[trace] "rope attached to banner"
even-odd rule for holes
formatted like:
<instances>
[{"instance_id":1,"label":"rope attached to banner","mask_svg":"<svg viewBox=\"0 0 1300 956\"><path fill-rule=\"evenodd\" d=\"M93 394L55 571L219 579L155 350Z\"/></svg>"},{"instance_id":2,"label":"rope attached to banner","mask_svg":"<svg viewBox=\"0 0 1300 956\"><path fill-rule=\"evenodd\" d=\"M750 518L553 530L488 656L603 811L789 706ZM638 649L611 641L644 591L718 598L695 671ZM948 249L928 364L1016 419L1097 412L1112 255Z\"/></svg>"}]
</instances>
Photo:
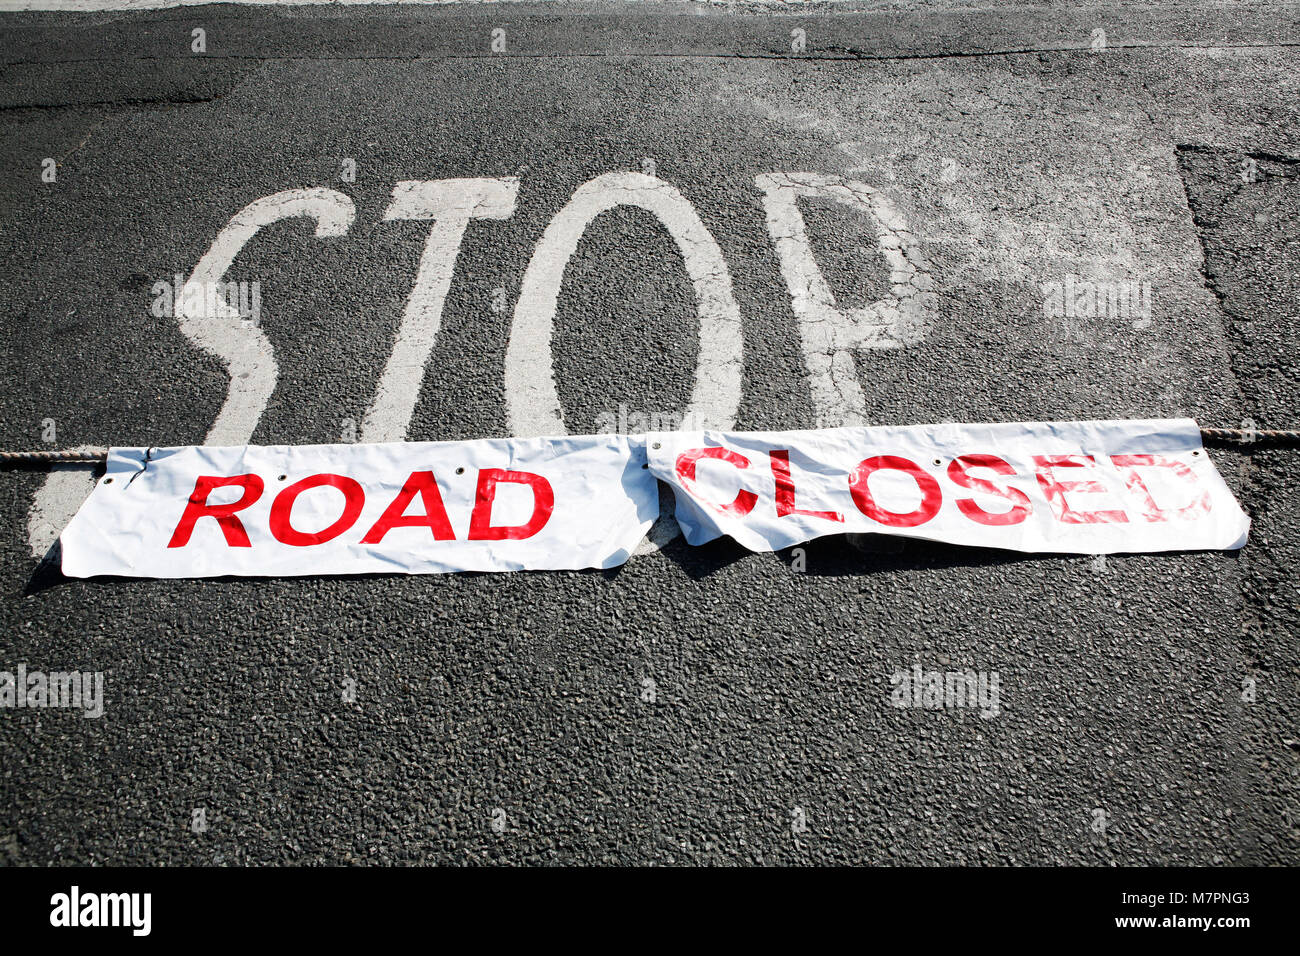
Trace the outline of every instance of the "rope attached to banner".
<instances>
[{"instance_id":1,"label":"rope attached to banner","mask_svg":"<svg viewBox=\"0 0 1300 956\"><path fill-rule=\"evenodd\" d=\"M107 461L108 448L90 448L81 450L47 451L0 451L0 468L16 468L44 466L54 464L103 464Z\"/></svg>"},{"instance_id":2,"label":"rope attached to banner","mask_svg":"<svg viewBox=\"0 0 1300 956\"><path fill-rule=\"evenodd\" d=\"M1209 441L1248 444L1300 444L1300 430L1256 429L1234 429L1210 427L1201 427L1200 432L1203 440Z\"/></svg>"}]
</instances>

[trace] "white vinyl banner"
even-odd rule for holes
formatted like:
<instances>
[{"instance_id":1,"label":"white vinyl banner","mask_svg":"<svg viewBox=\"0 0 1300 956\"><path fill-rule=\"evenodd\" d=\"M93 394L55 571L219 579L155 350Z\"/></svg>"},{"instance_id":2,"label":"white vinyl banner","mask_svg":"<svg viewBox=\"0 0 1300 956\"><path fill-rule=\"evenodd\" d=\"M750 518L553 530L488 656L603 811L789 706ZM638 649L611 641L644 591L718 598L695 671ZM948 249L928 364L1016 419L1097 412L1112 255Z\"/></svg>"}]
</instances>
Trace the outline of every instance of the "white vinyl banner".
<instances>
[{"instance_id":1,"label":"white vinyl banner","mask_svg":"<svg viewBox=\"0 0 1300 956\"><path fill-rule=\"evenodd\" d=\"M689 544L701 544L725 534L755 552L782 549L825 534L872 532L1017 551L1094 554L1241 548L1250 523L1204 451L1195 421L1168 420L862 427L786 432L672 432L647 435L650 471L675 489L677 519Z\"/></svg>"},{"instance_id":2,"label":"white vinyl banner","mask_svg":"<svg viewBox=\"0 0 1300 956\"><path fill-rule=\"evenodd\" d=\"M1090 554L1240 548L1250 524L1201 445L1199 427L1192 420L1131 421L862 427L790 432L687 432L422 443L112 449L105 474L61 536L63 573L73 576L113 575L163 578L604 568L624 564L658 515L657 478L674 487L677 519L691 545L728 535L751 550L768 552L832 533L874 532L1016 551Z\"/></svg>"},{"instance_id":3,"label":"white vinyl banner","mask_svg":"<svg viewBox=\"0 0 1300 956\"><path fill-rule=\"evenodd\" d=\"M645 466L644 442L623 436L601 436L418 443L112 449L105 474L61 536L63 573L73 577L109 575L164 578L338 574L374 572L432 573L454 571L606 568L623 564L658 516L658 485Z\"/></svg>"}]
</instances>

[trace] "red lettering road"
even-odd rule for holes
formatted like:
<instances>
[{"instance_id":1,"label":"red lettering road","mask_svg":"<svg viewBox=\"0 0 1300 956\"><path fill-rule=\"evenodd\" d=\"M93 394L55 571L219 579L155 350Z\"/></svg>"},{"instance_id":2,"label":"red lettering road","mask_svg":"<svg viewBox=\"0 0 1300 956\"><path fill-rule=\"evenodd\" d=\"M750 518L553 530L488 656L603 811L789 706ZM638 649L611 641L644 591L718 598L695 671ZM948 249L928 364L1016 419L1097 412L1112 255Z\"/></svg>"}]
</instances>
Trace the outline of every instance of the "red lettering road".
<instances>
[{"instance_id":1,"label":"red lettering road","mask_svg":"<svg viewBox=\"0 0 1300 956\"><path fill-rule=\"evenodd\" d=\"M401 490L376 522L361 540L362 544L379 544L387 533L394 528L413 527L426 527L430 529L434 540L454 540L455 536L449 521L438 486L432 471L413 472ZM406 515L405 511L417 494L421 496L425 514Z\"/></svg>"},{"instance_id":2,"label":"red lettering road","mask_svg":"<svg viewBox=\"0 0 1300 956\"><path fill-rule=\"evenodd\" d=\"M214 517L221 529L229 547L251 547L250 540L241 522L235 515L253 504L261 496L264 486L263 480L254 473L229 477L198 476L195 487L167 547L174 548L182 547L189 543L196 522L202 517ZM206 500L215 488L238 485L244 489L239 500L228 504L209 505Z\"/></svg>"},{"instance_id":3,"label":"red lettering road","mask_svg":"<svg viewBox=\"0 0 1300 956\"><path fill-rule=\"evenodd\" d=\"M300 547L328 542L348 530L357 520L363 510L365 498L362 486L353 478L334 474L318 474L303 479L287 487L277 495L270 510L269 525L272 535L283 544ZM335 487L344 494L344 506L339 518L323 530L311 533L300 532L292 527L291 516L293 505L302 492L321 486Z\"/></svg>"},{"instance_id":4,"label":"red lettering road","mask_svg":"<svg viewBox=\"0 0 1300 956\"><path fill-rule=\"evenodd\" d=\"M540 531L551 517L554 507L554 496L552 487L545 477L531 473L510 471L502 469L483 469L479 474L474 507L468 536L469 540L519 540L528 538ZM491 514L497 487L501 483L517 483L530 485L534 496L534 512L527 523L516 526L495 526L491 524Z\"/></svg>"},{"instance_id":5,"label":"red lettering road","mask_svg":"<svg viewBox=\"0 0 1300 956\"><path fill-rule=\"evenodd\" d=\"M333 474L316 474L303 479L283 489L273 501L269 516L269 531L277 541L297 548L327 543L352 528L364 509L365 493L360 483L351 477ZM523 540L536 534L549 522L554 510L554 491L548 479L534 473L485 468L478 475L475 500L470 519L468 540ZM181 548L189 543L196 523L202 516L216 519L229 547L251 547L250 539L237 513L256 503L264 489L264 482L256 473L230 477L200 476L169 542L168 548ZM434 540L456 540L433 471L412 472L403 486L360 543L378 545L392 529L412 527L428 528ZM299 495L316 487L334 487L343 494L341 514L327 527L317 532L303 532L292 527L292 510ZM499 484L512 483L528 485L533 495L533 512L526 522L516 525L493 525L491 513ZM206 500L215 489L228 486L243 487L240 498L232 503L212 505ZM405 514L417 495L422 499L423 513Z\"/></svg>"}]
</instances>

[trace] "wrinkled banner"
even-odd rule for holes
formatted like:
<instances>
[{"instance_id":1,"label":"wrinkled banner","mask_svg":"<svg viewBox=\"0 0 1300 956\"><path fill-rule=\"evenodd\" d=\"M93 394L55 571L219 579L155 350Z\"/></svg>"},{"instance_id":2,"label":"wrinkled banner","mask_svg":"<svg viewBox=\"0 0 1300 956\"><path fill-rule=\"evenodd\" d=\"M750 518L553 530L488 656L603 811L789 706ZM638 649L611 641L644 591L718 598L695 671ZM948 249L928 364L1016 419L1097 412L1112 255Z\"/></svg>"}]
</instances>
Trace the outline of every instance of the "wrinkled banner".
<instances>
[{"instance_id":1,"label":"wrinkled banner","mask_svg":"<svg viewBox=\"0 0 1300 956\"><path fill-rule=\"evenodd\" d=\"M755 552L784 548L822 535L846 532L872 532L1017 551L1093 554L1241 548L1250 524L1204 450L1196 422L1181 420L939 425L741 433L662 433L648 436L650 470L676 490L676 515L688 543L701 544L725 534Z\"/></svg>"},{"instance_id":2,"label":"wrinkled banner","mask_svg":"<svg viewBox=\"0 0 1300 956\"><path fill-rule=\"evenodd\" d=\"M61 536L63 572L73 577L111 575L166 578L607 568L625 563L659 514L657 479L674 488L677 518L690 545L727 535L755 552L781 549L830 533L873 532L1018 551L1092 554L1240 548L1250 524L1203 448L1195 421L1175 420L870 427L781 432L686 432L425 443L112 449L105 475Z\"/></svg>"},{"instance_id":3,"label":"wrinkled banner","mask_svg":"<svg viewBox=\"0 0 1300 956\"><path fill-rule=\"evenodd\" d=\"M61 536L63 573L72 576L113 575L166 578L327 574L605 568L623 564L659 514L657 485L645 467L644 443L621 436L603 436L418 443L112 449L106 473Z\"/></svg>"}]
</instances>

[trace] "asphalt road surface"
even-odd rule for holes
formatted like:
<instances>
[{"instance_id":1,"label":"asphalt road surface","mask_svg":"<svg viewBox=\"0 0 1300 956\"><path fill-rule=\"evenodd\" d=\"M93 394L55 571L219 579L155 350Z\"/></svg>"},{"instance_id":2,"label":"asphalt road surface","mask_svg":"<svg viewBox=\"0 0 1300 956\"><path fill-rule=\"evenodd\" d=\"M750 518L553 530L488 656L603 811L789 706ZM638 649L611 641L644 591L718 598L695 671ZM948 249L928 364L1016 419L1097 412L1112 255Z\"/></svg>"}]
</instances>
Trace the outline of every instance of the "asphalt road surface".
<instances>
[{"instance_id":1,"label":"asphalt road surface","mask_svg":"<svg viewBox=\"0 0 1300 956\"><path fill-rule=\"evenodd\" d=\"M649 3L613 6L243 7L0 13L0 448L203 444L231 385L224 366L156 308L157 284L190 273L234 214L255 200L291 189L335 189L356 206L346 233L320 238L302 217L267 225L239 251L227 278L258 284L261 328L274 346L278 383L245 440L269 444L361 439L419 267L430 223L383 218L399 181L518 177L517 206L508 219L471 219L460 244L430 358L406 393L412 441L510 435L506 357L521 280L545 228L581 185L611 171L652 174L685 197L721 250L744 322L737 429L812 428L820 413L757 177L805 171L862 183L887 197L926 264L933 294L920 338L901 347L853 349L863 420L875 424L1191 416L1206 425L1300 428L1300 64L1298 8L1287 4L1145 6L1139 10L899 5L880 12ZM1300 860L1299 450L1214 448L1211 455L1256 522L1244 551L1078 558L832 537L777 555L672 541L610 572L177 581L64 579L45 551L92 481L87 470L0 473L0 669L103 671L105 714L0 711L0 863L874 863L1293 864ZM613 416L682 414L701 361L696 296L674 237L646 210L624 206L594 219L564 270L551 361L568 432L588 433ZM860 209L813 196L799 201L818 264L841 309L860 307L889 293L878 224ZM998 674L1000 713L891 707L890 675L912 665ZM1146 311L1071 318L1046 314L1048 289L1077 278L1145 293Z\"/></svg>"}]
</instances>

